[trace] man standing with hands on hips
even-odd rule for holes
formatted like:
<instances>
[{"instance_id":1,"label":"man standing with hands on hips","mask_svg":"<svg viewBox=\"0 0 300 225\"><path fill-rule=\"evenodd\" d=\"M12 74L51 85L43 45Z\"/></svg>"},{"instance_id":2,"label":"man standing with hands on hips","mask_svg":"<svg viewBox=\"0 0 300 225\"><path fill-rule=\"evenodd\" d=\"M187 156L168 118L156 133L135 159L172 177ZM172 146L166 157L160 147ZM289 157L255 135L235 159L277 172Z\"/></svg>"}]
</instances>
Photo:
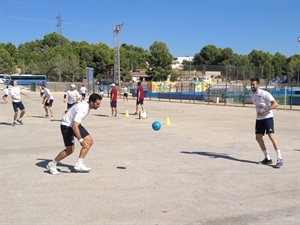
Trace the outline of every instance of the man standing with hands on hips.
<instances>
[{"instance_id":1,"label":"man standing with hands on hips","mask_svg":"<svg viewBox=\"0 0 300 225\"><path fill-rule=\"evenodd\" d=\"M255 124L256 139L264 155L265 159L259 163L261 164L268 165L273 164L264 142L263 137L265 133L269 136L277 155L277 162L275 166L276 168L280 168L283 164L283 162L280 149L279 150L279 145L274 132L274 122L272 109L275 109L278 105L278 104L272 95L268 92L259 88L260 86L260 82L259 78L251 78L251 89L253 93L252 98L254 104L257 112L256 117L256 126Z\"/></svg>"}]
</instances>

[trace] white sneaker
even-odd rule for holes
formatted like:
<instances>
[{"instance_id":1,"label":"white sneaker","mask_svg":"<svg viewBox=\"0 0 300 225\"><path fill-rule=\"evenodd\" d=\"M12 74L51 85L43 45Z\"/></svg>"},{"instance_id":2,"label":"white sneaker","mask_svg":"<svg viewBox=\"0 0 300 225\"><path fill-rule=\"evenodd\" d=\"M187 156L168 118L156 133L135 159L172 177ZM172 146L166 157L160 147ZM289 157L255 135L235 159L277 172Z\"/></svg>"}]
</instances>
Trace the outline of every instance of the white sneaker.
<instances>
[{"instance_id":1,"label":"white sneaker","mask_svg":"<svg viewBox=\"0 0 300 225\"><path fill-rule=\"evenodd\" d=\"M49 162L47 166L47 168L52 175L58 175L59 173L56 166L53 162Z\"/></svg>"},{"instance_id":2,"label":"white sneaker","mask_svg":"<svg viewBox=\"0 0 300 225\"><path fill-rule=\"evenodd\" d=\"M52 116L51 115L50 120L53 121L54 117Z\"/></svg>"},{"instance_id":3,"label":"white sneaker","mask_svg":"<svg viewBox=\"0 0 300 225\"><path fill-rule=\"evenodd\" d=\"M76 163L74 167L74 169L78 172L87 172L91 171L91 168L86 167L83 163L79 164L80 163Z\"/></svg>"}]
</instances>

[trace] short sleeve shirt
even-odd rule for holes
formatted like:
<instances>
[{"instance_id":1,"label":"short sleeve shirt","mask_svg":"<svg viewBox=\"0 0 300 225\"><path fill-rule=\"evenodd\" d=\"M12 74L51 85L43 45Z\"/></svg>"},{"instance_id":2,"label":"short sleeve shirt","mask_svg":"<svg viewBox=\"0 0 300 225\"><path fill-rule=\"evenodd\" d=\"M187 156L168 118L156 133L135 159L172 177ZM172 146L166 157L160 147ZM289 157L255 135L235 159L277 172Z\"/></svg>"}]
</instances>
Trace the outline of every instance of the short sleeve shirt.
<instances>
[{"instance_id":1,"label":"short sleeve shirt","mask_svg":"<svg viewBox=\"0 0 300 225\"><path fill-rule=\"evenodd\" d=\"M84 118L88 115L90 111L89 104L87 101L83 101L81 102L76 104L68 110L68 111L63 117L61 123L61 125L72 127L74 122L74 121L80 123L81 123Z\"/></svg>"},{"instance_id":2,"label":"short sleeve shirt","mask_svg":"<svg viewBox=\"0 0 300 225\"><path fill-rule=\"evenodd\" d=\"M77 98L80 98L79 92L76 90L70 91L72 90L68 90L67 93L67 103L70 104L74 104L72 103L76 102Z\"/></svg>"},{"instance_id":3,"label":"short sleeve shirt","mask_svg":"<svg viewBox=\"0 0 300 225\"><path fill-rule=\"evenodd\" d=\"M21 91L19 87L12 87L11 90L11 96L13 96L17 98L21 99ZM16 100L12 98L12 102L21 102L21 100Z\"/></svg>"},{"instance_id":4,"label":"short sleeve shirt","mask_svg":"<svg viewBox=\"0 0 300 225\"><path fill-rule=\"evenodd\" d=\"M47 99L54 100L54 98L51 92L48 88L44 88L44 95Z\"/></svg>"},{"instance_id":5,"label":"short sleeve shirt","mask_svg":"<svg viewBox=\"0 0 300 225\"><path fill-rule=\"evenodd\" d=\"M116 88L112 88L111 93L111 100L114 102L118 101L117 100L117 89Z\"/></svg>"},{"instance_id":6,"label":"short sleeve shirt","mask_svg":"<svg viewBox=\"0 0 300 225\"><path fill-rule=\"evenodd\" d=\"M144 98L144 91L142 86L140 86L142 85L138 86L137 91L137 96L139 96L139 100L143 100Z\"/></svg>"},{"instance_id":7,"label":"short sleeve shirt","mask_svg":"<svg viewBox=\"0 0 300 225\"><path fill-rule=\"evenodd\" d=\"M275 100L273 96L268 92L264 90L259 89L258 92L258 93L252 95L252 100L255 106L257 112L262 109L267 108L271 105L271 102ZM272 110L270 110L265 113L265 114L261 116L257 115L256 119L259 120L265 119L273 117L273 113Z\"/></svg>"}]
</instances>

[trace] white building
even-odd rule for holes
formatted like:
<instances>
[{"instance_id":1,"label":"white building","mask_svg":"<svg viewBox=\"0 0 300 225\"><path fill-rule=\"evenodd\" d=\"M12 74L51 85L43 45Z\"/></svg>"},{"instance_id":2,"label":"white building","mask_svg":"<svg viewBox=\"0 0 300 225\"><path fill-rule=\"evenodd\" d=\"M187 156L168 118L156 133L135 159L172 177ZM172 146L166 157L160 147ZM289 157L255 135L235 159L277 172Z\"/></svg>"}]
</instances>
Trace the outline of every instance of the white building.
<instances>
[{"instance_id":1,"label":"white building","mask_svg":"<svg viewBox=\"0 0 300 225\"><path fill-rule=\"evenodd\" d=\"M182 68L182 64L184 60L192 62L190 61L193 61L193 56L186 56L184 57L177 57L177 59L172 61L172 69L180 69Z\"/></svg>"}]
</instances>

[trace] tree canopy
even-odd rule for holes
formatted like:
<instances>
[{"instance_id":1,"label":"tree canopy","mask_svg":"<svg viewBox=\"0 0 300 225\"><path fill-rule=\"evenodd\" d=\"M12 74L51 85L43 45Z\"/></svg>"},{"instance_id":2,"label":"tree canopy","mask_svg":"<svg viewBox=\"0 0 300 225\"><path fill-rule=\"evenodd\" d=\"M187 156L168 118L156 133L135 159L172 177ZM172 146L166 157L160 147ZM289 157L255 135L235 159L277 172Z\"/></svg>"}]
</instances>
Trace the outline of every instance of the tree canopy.
<instances>
[{"instance_id":1,"label":"tree canopy","mask_svg":"<svg viewBox=\"0 0 300 225\"><path fill-rule=\"evenodd\" d=\"M21 73L40 74L46 74L50 80L57 81L81 81L85 76L86 67L94 67L95 75L104 77L106 73L106 68L114 63L114 50L104 43L90 44L85 41L80 42L70 41L66 38L56 33L52 33L44 36L43 40L36 40L21 44L17 47L11 43L0 43L0 73L9 74L17 73L18 69ZM264 77L269 78L278 77L284 74L289 74L291 78L295 78L299 77L300 59L300 55L296 54L290 57L287 57L278 52L273 55L269 53L258 50L253 50L247 55L241 55L234 53L232 49L228 47L223 49L212 45L207 45L194 55L192 62L184 61L185 68L191 67L195 68L199 65L234 66L261 67L263 68ZM169 75L173 80L178 75L171 69L172 60L176 59L170 53L166 43L155 41L149 48L149 50L136 46L130 45L123 43L120 47L120 68L122 81L130 81L130 73L134 72L138 69L145 69L149 80L166 80Z\"/></svg>"}]
</instances>

